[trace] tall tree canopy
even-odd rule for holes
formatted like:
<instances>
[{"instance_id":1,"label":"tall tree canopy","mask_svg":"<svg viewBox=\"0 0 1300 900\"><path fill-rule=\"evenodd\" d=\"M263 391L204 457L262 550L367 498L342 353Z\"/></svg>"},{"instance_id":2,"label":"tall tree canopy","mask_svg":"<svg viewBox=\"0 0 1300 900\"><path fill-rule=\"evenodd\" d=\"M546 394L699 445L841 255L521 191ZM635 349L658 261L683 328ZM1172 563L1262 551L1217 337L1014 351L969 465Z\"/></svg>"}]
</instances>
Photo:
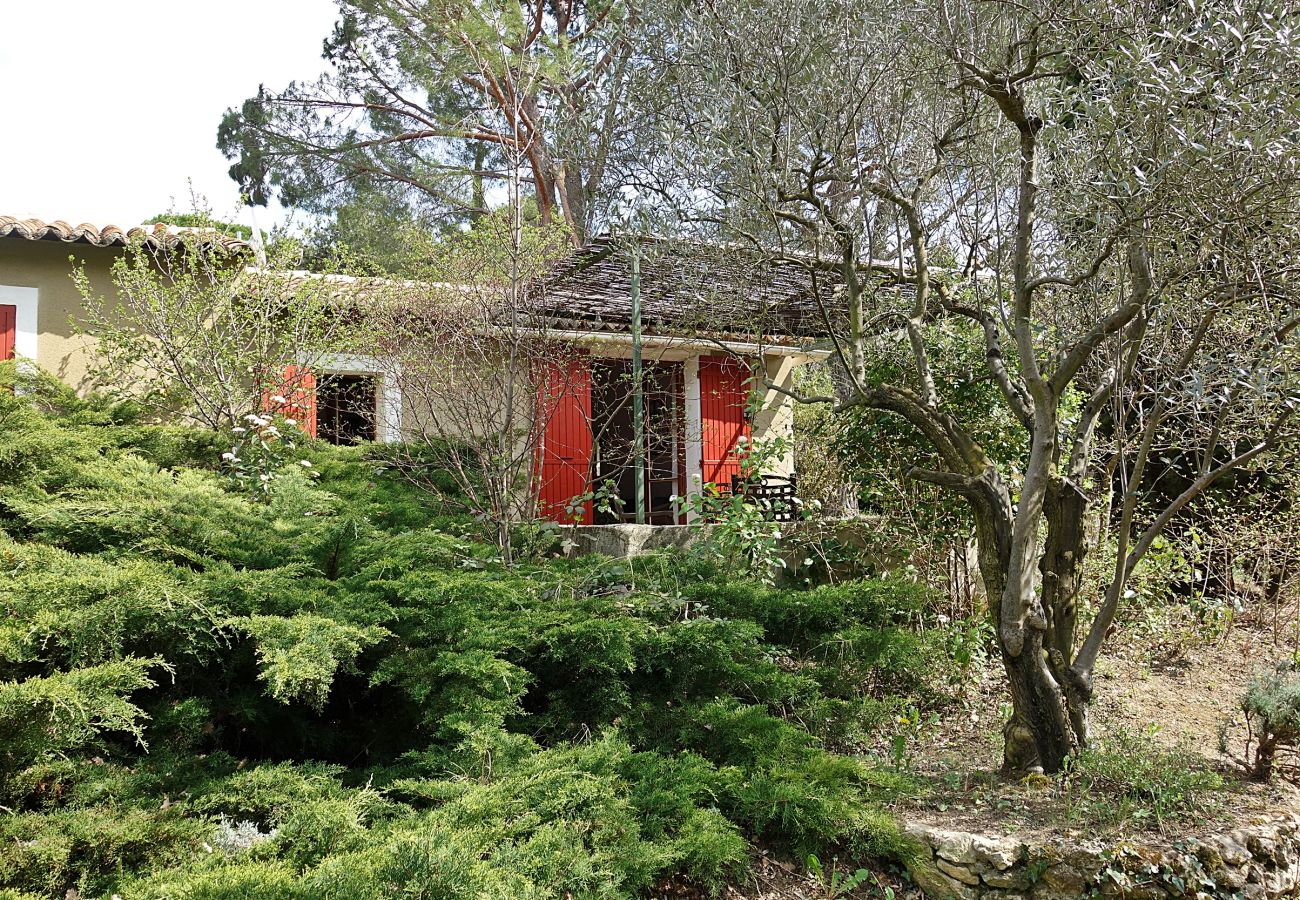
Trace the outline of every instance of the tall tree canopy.
<instances>
[{"instance_id":1,"label":"tall tree canopy","mask_svg":"<svg viewBox=\"0 0 1300 900\"><path fill-rule=\"evenodd\" d=\"M253 203L264 204L273 194L286 204L325 214L355 204L384 207L387 215L432 222L474 218L522 168L524 182L531 184L542 223L563 222L580 242L596 218L610 160L623 149L621 104L625 98L633 19L624 0L339 0L341 17L323 50L331 69L316 82L291 84L279 91L263 88L237 110L229 109L218 130L218 146L234 163L230 172Z\"/></svg>"}]
</instances>

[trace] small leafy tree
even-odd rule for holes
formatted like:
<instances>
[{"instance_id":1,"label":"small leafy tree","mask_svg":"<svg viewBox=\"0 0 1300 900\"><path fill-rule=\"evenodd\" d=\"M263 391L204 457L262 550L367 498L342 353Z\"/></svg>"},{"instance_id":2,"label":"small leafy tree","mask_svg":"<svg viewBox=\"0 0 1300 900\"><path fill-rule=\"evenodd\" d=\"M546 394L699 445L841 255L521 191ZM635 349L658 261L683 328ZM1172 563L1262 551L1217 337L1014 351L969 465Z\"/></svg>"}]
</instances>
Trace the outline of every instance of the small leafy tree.
<instances>
[{"instance_id":1,"label":"small leafy tree","mask_svg":"<svg viewBox=\"0 0 1300 900\"><path fill-rule=\"evenodd\" d=\"M247 416L262 412L268 398L294 389L285 380L288 367L315 368L325 355L336 350L347 323L348 282L293 272L292 246L282 244L263 265L255 266L252 252L206 228L196 227L162 239L138 239L114 262L111 275L113 291L108 297L97 293L81 265L72 274L85 303L78 328L92 339L98 362L94 386L106 392L133 399L155 415L224 431L244 426Z\"/></svg>"},{"instance_id":2,"label":"small leafy tree","mask_svg":"<svg viewBox=\"0 0 1300 900\"><path fill-rule=\"evenodd\" d=\"M753 490L763 482L763 473L773 468L774 462L784 456L789 448L789 441L784 438L754 441L741 437L735 451L740 461L740 474L731 485L706 484L702 492L679 498L679 504L701 520L710 524L708 543L721 557L748 567L766 584L775 584L788 565L786 556L790 548L785 545L789 530L780 519L794 520L801 510L798 503L754 497Z\"/></svg>"},{"instance_id":3,"label":"small leafy tree","mask_svg":"<svg viewBox=\"0 0 1300 900\"><path fill-rule=\"evenodd\" d=\"M571 246L563 228L523 227L503 215L492 215L455 240L430 241L408 280L388 280L376 286L363 331L366 345L400 389L404 404L406 444L393 450L388 458L416 485L494 525L504 557L511 557L511 528L535 515L536 448L549 415L555 413L537 401L548 380L553 395L565 392L569 362L579 349L549 337L552 317L542 301L543 277L554 260Z\"/></svg>"},{"instance_id":4,"label":"small leafy tree","mask_svg":"<svg viewBox=\"0 0 1300 900\"><path fill-rule=\"evenodd\" d=\"M1254 756L1250 761L1254 776L1265 781L1272 779L1279 754L1288 750L1294 753L1300 749L1300 664L1278 666L1277 671L1255 678L1251 683L1241 704L1251 732L1251 740L1254 745ZM1291 773L1300 774L1300 766L1289 766Z\"/></svg>"}]
</instances>

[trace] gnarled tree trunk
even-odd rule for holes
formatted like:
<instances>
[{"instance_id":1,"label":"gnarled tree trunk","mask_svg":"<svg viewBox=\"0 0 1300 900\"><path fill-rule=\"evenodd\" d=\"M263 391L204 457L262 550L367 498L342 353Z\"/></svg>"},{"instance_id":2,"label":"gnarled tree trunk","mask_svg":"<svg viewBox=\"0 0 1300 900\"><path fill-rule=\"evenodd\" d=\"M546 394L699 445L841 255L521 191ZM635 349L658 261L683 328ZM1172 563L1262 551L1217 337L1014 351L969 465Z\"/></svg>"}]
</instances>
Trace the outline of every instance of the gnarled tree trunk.
<instances>
[{"instance_id":1,"label":"gnarled tree trunk","mask_svg":"<svg viewBox=\"0 0 1300 900\"><path fill-rule=\"evenodd\" d=\"M1091 692L1070 670L1077 619L1077 598L1087 546L1085 519L1088 512L1087 498L1073 483L1054 474L1053 439L1045 437L1032 455L1020 501L1015 508L1001 480L991 476L976 483L983 489L966 492L976 518L982 580L991 604L990 614L997 627L998 641L1014 711L1004 730L1004 772L1058 772L1075 749L1087 740L1087 708ZM1044 422L1040 433L1056 426ZM1040 547L1039 532L1046 531Z\"/></svg>"},{"instance_id":2,"label":"gnarled tree trunk","mask_svg":"<svg viewBox=\"0 0 1300 900\"><path fill-rule=\"evenodd\" d=\"M1057 476L1049 484L1044 505L1046 532L1045 545L1039 563L1042 605L1047 621L1046 635L1046 658L1049 669L1064 693L1073 739L1078 746L1086 744L1089 738L1088 709L1091 698L1091 685L1088 680L1080 678L1071 667L1074 656L1078 621L1078 597L1082 584L1084 560L1091 546L1086 523L1092 507L1087 496L1071 479Z\"/></svg>"},{"instance_id":3,"label":"gnarled tree trunk","mask_svg":"<svg viewBox=\"0 0 1300 900\"><path fill-rule=\"evenodd\" d=\"M1004 729L1004 771L1017 774L1035 771L1057 772L1077 744L1067 692L1049 664L1047 619L1039 613L1039 599L1009 592L1008 571L1015 536L1013 526L1016 514L1005 486L991 466L981 477L973 479L960 491L970 503L976 526L981 578L990 601L992 620L1001 623L1004 608L1028 610L1018 647L1006 639L1003 628L998 629L998 642L1012 697L1013 716Z\"/></svg>"}]
</instances>

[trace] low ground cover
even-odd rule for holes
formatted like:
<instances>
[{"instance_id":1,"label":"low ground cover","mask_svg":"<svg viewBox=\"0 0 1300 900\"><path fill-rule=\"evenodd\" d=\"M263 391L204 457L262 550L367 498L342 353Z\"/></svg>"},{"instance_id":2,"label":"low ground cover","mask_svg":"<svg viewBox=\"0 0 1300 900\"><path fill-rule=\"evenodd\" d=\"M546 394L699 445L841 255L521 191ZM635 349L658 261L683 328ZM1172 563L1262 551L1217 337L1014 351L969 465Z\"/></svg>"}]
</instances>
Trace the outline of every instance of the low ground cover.
<instances>
[{"instance_id":1,"label":"low ground cover","mask_svg":"<svg viewBox=\"0 0 1300 900\"><path fill-rule=\"evenodd\" d=\"M714 892L748 868L756 845L787 859L898 858L908 851L888 808L916 786L877 746L887 746L913 714L942 707L961 664L950 651L952 633L931 621L925 591L905 581L874 579L803 589L777 589L726 571L705 556L649 556L630 562L548 556L556 536L534 529L519 536L536 551L518 566L502 566L477 523L431 506L368 450L302 445L286 457L264 491L220 474L221 442L200 432L138 424L130 408L74 398L50 384L22 393L0 393L0 799L0 887L36 896L131 897L633 897L669 880Z\"/></svg>"},{"instance_id":2,"label":"low ground cover","mask_svg":"<svg viewBox=\"0 0 1300 900\"><path fill-rule=\"evenodd\" d=\"M1096 687L1092 745L1074 757L1061 778L1005 778L999 773L1001 689L994 678L973 687L957 707L915 736L912 774L924 783L924 790L904 800L898 816L944 828L1048 842L1098 838L1118 842L1133 840L1168 843L1217 834L1300 809L1300 785L1280 776L1266 782L1253 776L1252 729L1241 706L1258 680L1275 671L1275 661L1292 653L1288 636L1273 634L1267 623L1244 615L1230 632L1182 645L1173 657L1164 649L1154 654L1143 642L1124 643L1100 671Z\"/></svg>"}]
</instances>

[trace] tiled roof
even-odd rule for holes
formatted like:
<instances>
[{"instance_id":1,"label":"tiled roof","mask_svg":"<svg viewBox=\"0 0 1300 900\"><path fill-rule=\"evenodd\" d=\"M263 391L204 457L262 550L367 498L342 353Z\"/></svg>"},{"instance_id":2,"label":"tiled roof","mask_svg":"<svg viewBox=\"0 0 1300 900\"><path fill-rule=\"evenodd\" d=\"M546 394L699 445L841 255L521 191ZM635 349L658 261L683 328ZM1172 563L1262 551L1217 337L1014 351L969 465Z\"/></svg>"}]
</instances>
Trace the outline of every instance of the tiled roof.
<instances>
[{"instance_id":1,"label":"tiled roof","mask_svg":"<svg viewBox=\"0 0 1300 900\"><path fill-rule=\"evenodd\" d=\"M688 333L770 340L815 339L827 336L826 322L817 298L821 298L833 320L843 316L843 283L833 264L808 257L767 255L750 248L656 238L641 239L640 288L643 327L647 333ZM623 242L602 236L594 239L555 269L547 283L543 302L548 312L573 328L606 331L630 331L630 248ZM870 271L875 290L912 294L913 285L899 280L897 269L885 263L872 263Z\"/></svg>"},{"instance_id":2,"label":"tiled roof","mask_svg":"<svg viewBox=\"0 0 1300 900\"><path fill-rule=\"evenodd\" d=\"M183 234L194 231L164 224L140 225L124 229L113 225L98 227L85 223L75 226L60 220L49 222L33 218L21 219L0 214L0 237L88 244L99 247L126 246L141 238L150 249L171 248L181 242ZM200 233L204 239L217 244L231 253L238 253L250 248L250 244L244 240L213 231Z\"/></svg>"}]
</instances>

